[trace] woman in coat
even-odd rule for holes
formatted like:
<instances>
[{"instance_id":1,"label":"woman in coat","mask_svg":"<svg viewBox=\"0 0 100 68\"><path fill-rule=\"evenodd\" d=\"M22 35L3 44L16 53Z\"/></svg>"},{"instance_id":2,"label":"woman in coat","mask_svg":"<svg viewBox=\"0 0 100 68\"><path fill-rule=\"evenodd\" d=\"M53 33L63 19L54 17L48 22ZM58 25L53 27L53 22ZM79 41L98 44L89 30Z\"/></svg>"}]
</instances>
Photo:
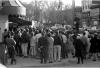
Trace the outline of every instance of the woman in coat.
<instances>
[{"instance_id":1,"label":"woman in coat","mask_svg":"<svg viewBox=\"0 0 100 68\"><path fill-rule=\"evenodd\" d=\"M53 47L54 39L52 38L50 33L47 34L48 39L47 37L49 43L48 46L48 53L49 59L49 63L52 63L53 61Z\"/></svg>"},{"instance_id":2,"label":"woman in coat","mask_svg":"<svg viewBox=\"0 0 100 68\"><path fill-rule=\"evenodd\" d=\"M11 39L11 35L8 35L7 39L6 40L7 47L8 49L9 55L11 59L11 63L12 65L14 61L15 63L16 65L16 59L14 58L15 52L15 48L14 48L16 44L16 43L12 37Z\"/></svg>"},{"instance_id":3,"label":"woman in coat","mask_svg":"<svg viewBox=\"0 0 100 68\"><path fill-rule=\"evenodd\" d=\"M97 52L98 52L98 58L100 58L100 35L99 34L97 39ZM100 60L100 59L99 60Z\"/></svg>"},{"instance_id":4,"label":"woman in coat","mask_svg":"<svg viewBox=\"0 0 100 68\"><path fill-rule=\"evenodd\" d=\"M73 39L71 33L70 35L69 33L67 42L68 52L68 56L70 59L74 50Z\"/></svg>"},{"instance_id":5,"label":"woman in coat","mask_svg":"<svg viewBox=\"0 0 100 68\"><path fill-rule=\"evenodd\" d=\"M75 44L75 52L76 50L75 54L78 60L77 64L78 63L79 65L80 61L80 59L83 64L83 59L84 53L82 40L81 42L80 37L78 34Z\"/></svg>"},{"instance_id":6,"label":"woman in coat","mask_svg":"<svg viewBox=\"0 0 100 68\"><path fill-rule=\"evenodd\" d=\"M31 35L30 41L31 53L32 58L34 56L35 58L36 54L36 46L35 37L33 33Z\"/></svg>"},{"instance_id":7,"label":"woman in coat","mask_svg":"<svg viewBox=\"0 0 100 68\"><path fill-rule=\"evenodd\" d=\"M90 53L94 54L93 55L93 61L96 61L96 57L97 47L97 35L94 35L93 39L92 37L90 41L91 44L90 49Z\"/></svg>"}]
</instances>

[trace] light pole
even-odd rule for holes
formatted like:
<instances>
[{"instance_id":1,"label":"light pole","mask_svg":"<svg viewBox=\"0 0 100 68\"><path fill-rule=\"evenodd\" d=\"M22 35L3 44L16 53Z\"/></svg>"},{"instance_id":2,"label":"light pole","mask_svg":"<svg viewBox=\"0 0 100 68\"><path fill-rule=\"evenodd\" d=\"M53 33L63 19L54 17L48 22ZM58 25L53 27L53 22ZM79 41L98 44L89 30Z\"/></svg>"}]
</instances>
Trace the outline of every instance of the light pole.
<instances>
[{"instance_id":1,"label":"light pole","mask_svg":"<svg viewBox=\"0 0 100 68\"><path fill-rule=\"evenodd\" d=\"M75 13L75 0L72 0L72 11L73 23L73 27L76 25L74 25Z\"/></svg>"}]
</instances>

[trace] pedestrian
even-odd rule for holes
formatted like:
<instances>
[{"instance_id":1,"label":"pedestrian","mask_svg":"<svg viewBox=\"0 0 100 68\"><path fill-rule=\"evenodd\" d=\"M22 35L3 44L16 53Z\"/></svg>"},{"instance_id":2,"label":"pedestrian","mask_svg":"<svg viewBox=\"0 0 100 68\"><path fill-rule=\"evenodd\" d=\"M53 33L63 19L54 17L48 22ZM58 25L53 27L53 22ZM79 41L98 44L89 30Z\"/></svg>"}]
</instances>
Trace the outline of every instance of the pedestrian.
<instances>
[{"instance_id":1,"label":"pedestrian","mask_svg":"<svg viewBox=\"0 0 100 68\"><path fill-rule=\"evenodd\" d=\"M97 52L98 52L98 58L100 58L100 34L98 35L98 38L97 38ZM99 60L100 60L100 59Z\"/></svg>"},{"instance_id":2,"label":"pedestrian","mask_svg":"<svg viewBox=\"0 0 100 68\"><path fill-rule=\"evenodd\" d=\"M40 57L40 53L38 49L38 40L41 36L42 38L41 30L37 31L37 34L35 35L36 47L36 59L39 59Z\"/></svg>"},{"instance_id":3,"label":"pedestrian","mask_svg":"<svg viewBox=\"0 0 100 68\"><path fill-rule=\"evenodd\" d=\"M96 61L96 57L97 49L97 41L98 43L97 39L97 35L95 34L93 38L90 40L91 46L90 47L90 51L93 55L93 61Z\"/></svg>"},{"instance_id":4,"label":"pedestrian","mask_svg":"<svg viewBox=\"0 0 100 68\"><path fill-rule=\"evenodd\" d=\"M61 35L62 39L61 52L62 57L61 55L62 59L64 59L68 57L67 52L67 38L62 30Z\"/></svg>"},{"instance_id":5,"label":"pedestrian","mask_svg":"<svg viewBox=\"0 0 100 68\"><path fill-rule=\"evenodd\" d=\"M48 53L49 63L52 63L53 61L53 47L54 41L53 36L52 38L50 33L48 33L47 35L48 39L47 37L48 41L48 44L49 42L48 47Z\"/></svg>"},{"instance_id":6,"label":"pedestrian","mask_svg":"<svg viewBox=\"0 0 100 68\"><path fill-rule=\"evenodd\" d=\"M21 36L19 35L19 31L16 31L14 37L15 42L16 41L15 49L17 53L18 54L16 55L21 57L22 56L22 52L21 43Z\"/></svg>"},{"instance_id":7,"label":"pedestrian","mask_svg":"<svg viewBox=\"0 0 100 68\"><path fill-rule=\"evenodd\" d=\"M88 39L85 35L85 32L83 32L83 37L82 35L81 40L84 46L84 59L86 59L87 50L89 43L88 44Z\"/></svg>"},{"instance_id":8,"label":"pedestrian","mask_svg":"<svg viewBox=\"0 0 100 68\"><path fill-rule=\"evenodd\" d=\"M71 61L73 50L74 52L74 48L73 41L72 34L69 34L68 37L67 43L68 51L68 55L69 61Z\"/></svg>"},{"instance_id":9,"label":"pedestrian","mask_svg":"<svg viewBox=\"0 0 100 68\"><path fill-rule=\"evenodd\" d=\"M79 35L78 34L75 44L75 52L76 50L75 55L76 56L78 60L77 64L80 64L80 59L83 64L83 55L84 57L83 51L84 53L83 48L83 44L81 40Z\"/></svg>"},{"instance_id":10,"label":"pedestrian","mask_svg":"<svg viewBox=\"0 0 100 68\"><path fill-rule=\"evenodd\" d=\"M48 41L46 36L45 38L45 34L42 34L42 38L41 36L38 40L38 48L40 52L41 58L41 62L39 63L47 63L47 58L48 54L47 56L48 51L47 53L48 49Z\"/></svg>"},{"instance_id":11,"label":"pedestrian","mask_svg":"<svg viewBox=\"0 0 100 68\"><path fill-rule=\"evenodd\" d=\"M62 62L61 61L61 46L62 44L61 39L58 32L55 32L55 36L53 37L54 39L54 61Z\"/></svg>"},{"instance_id":12,"label":"pedestrian","mask_svg":"<svg viewBox=\"0 0 100 68\"><path fill-rule=\"evenodd\" d=\"M22 43L22 49L23 55L26 59L28 56L27 51L29 39L28 36L27 32L24 28L21 38L22 37L21 41Z\"/></svg>"},{"instance_id":13,"label":"pedestrian","mask_svg":"<svg viewBox=\"0 0 100 68\"><path fill-rule=\"evenodd\" d=\"M34 57L36 56L36 45L34 33L32 33L30 41L31 51L31 56Z\"/></svg>"},{"instance_id":14,"label":"pedestrian","mask_svg":"<svg viewBox=\"0 0 100 68\"><path fill-rule=\"evenodd\" d=\"M16 59L14 58L15 52L15 48L14 48L16 44L16 43L12 37L11 39L11 35L8 35L6 41L7 46L10 58L11 58L11 62L9 63L13 64L14 61L16 65Z\"/></svg>"}]
</instances>

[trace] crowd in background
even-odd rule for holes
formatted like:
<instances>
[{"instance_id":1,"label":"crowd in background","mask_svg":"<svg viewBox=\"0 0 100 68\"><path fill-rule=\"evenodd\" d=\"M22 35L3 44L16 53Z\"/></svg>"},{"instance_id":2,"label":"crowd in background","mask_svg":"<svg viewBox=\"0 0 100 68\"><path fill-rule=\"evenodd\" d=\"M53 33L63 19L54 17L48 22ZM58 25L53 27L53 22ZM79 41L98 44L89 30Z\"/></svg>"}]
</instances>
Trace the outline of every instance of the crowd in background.
<instances>
[{"instance_id":1,"label":"crowd in background","mask_svg":"<svg viewBox=\"0 0 100 68\"><path fill-rule=\"evenodd\" d=\"M8 31L9 30L5 29L3 35L3 40L6 45L7 54L9 55L9 58L11 58L11 64L16 63L16 59L15 59L14 55L21 57L28 58L30 56L32 58L41 59L41 63L46 63L61 62L62 59L64 59L68 58L70 60L72 59L70 58L77 57L78 61L77 63L79 64L81 61L83 64L83 60L89 58L93 57L93 61L96 61L98 56L99 59L100 49L100 34L99 32L95 32L92 34L91 35L87 29L83 31L84 32L80 34L74 31L68 31L56 30L42 29L26 28L16 28L16 29Z\"/></svg>"}]
</instances>

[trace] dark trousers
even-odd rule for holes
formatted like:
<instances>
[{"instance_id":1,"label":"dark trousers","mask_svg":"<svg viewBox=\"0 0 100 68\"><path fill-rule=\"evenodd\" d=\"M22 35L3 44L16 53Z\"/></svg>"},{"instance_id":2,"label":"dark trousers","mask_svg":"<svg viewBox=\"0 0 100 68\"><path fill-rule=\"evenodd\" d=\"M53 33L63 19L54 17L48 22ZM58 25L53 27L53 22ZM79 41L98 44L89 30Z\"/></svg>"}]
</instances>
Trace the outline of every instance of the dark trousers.
<instances>
[{"instance_id":1,"label":"dark trousers","mask_svg":"<svg viewBox=\"0 0 100 68\"><path fill-rule=\"evenodd\" d=\"M14 47L8 47L8 49L9 55L11 59L11 63L13 63L13 61L15 61L14 55L15 53Z\"/></svg>"},{"instance_id":2,"label":"dark trousers","mask_svg":"<svg viewBox=\"0 0 100 68\"><path fill-rule=\"evenodd\" d=\"M68 57L67 50L65 46L67 45L64 43L63 44L61 47L61 55L62 59L64 59Z\"/></svg>"},{"instance_id":3,"label":"dark trousers","mask_svg":"<svg viewBox=\"0 0 100 68\"><path fill-rule=\"evenodd\" d=\"M42 62L47 63L47 53L43 51L40 52L41 58L41 63L44 63Z\"/></svg>"},{"instance_id":4,"label":"dark trousers","mask_svg":"<svg viewBox=\"0 0 100 68\"><path fill-rule=\"evenodd\" d=\"M28 44L27 51L28 56L29 55L30 49L30 41Z\"/></svg>"},{"instance_id":5,"label":"dark trousers","mask_svg":"<svg viewBox=\"0 0 100 68\"><path fill-rule=\"evenodd\" d=\"M78 62L79 64L81 60L82 64L83 62L83 58L84 57L80 56L78 58L77 56Z\"/></svg>"},{"instance_id":6,"label":"dark trousers","mask_svg":"<svg viewBox=\"0 0 100 68\"><path fill-rule=\"evenodd\" d=\"M87 49L86 51L87 47L84 47L84 59L86 59Z\"/></svg>"},{"instance_id":7,"label":"dark trousers","mask_svg":"<svg viewBox=\"0 0 100 68\"><path fill-rule=\"evenodd\" d=\"M16 43L15 49L17 53L17 55L21 56L22 54L22 49L20 44L18 43Z\"/></svg>"}]
</instances>

